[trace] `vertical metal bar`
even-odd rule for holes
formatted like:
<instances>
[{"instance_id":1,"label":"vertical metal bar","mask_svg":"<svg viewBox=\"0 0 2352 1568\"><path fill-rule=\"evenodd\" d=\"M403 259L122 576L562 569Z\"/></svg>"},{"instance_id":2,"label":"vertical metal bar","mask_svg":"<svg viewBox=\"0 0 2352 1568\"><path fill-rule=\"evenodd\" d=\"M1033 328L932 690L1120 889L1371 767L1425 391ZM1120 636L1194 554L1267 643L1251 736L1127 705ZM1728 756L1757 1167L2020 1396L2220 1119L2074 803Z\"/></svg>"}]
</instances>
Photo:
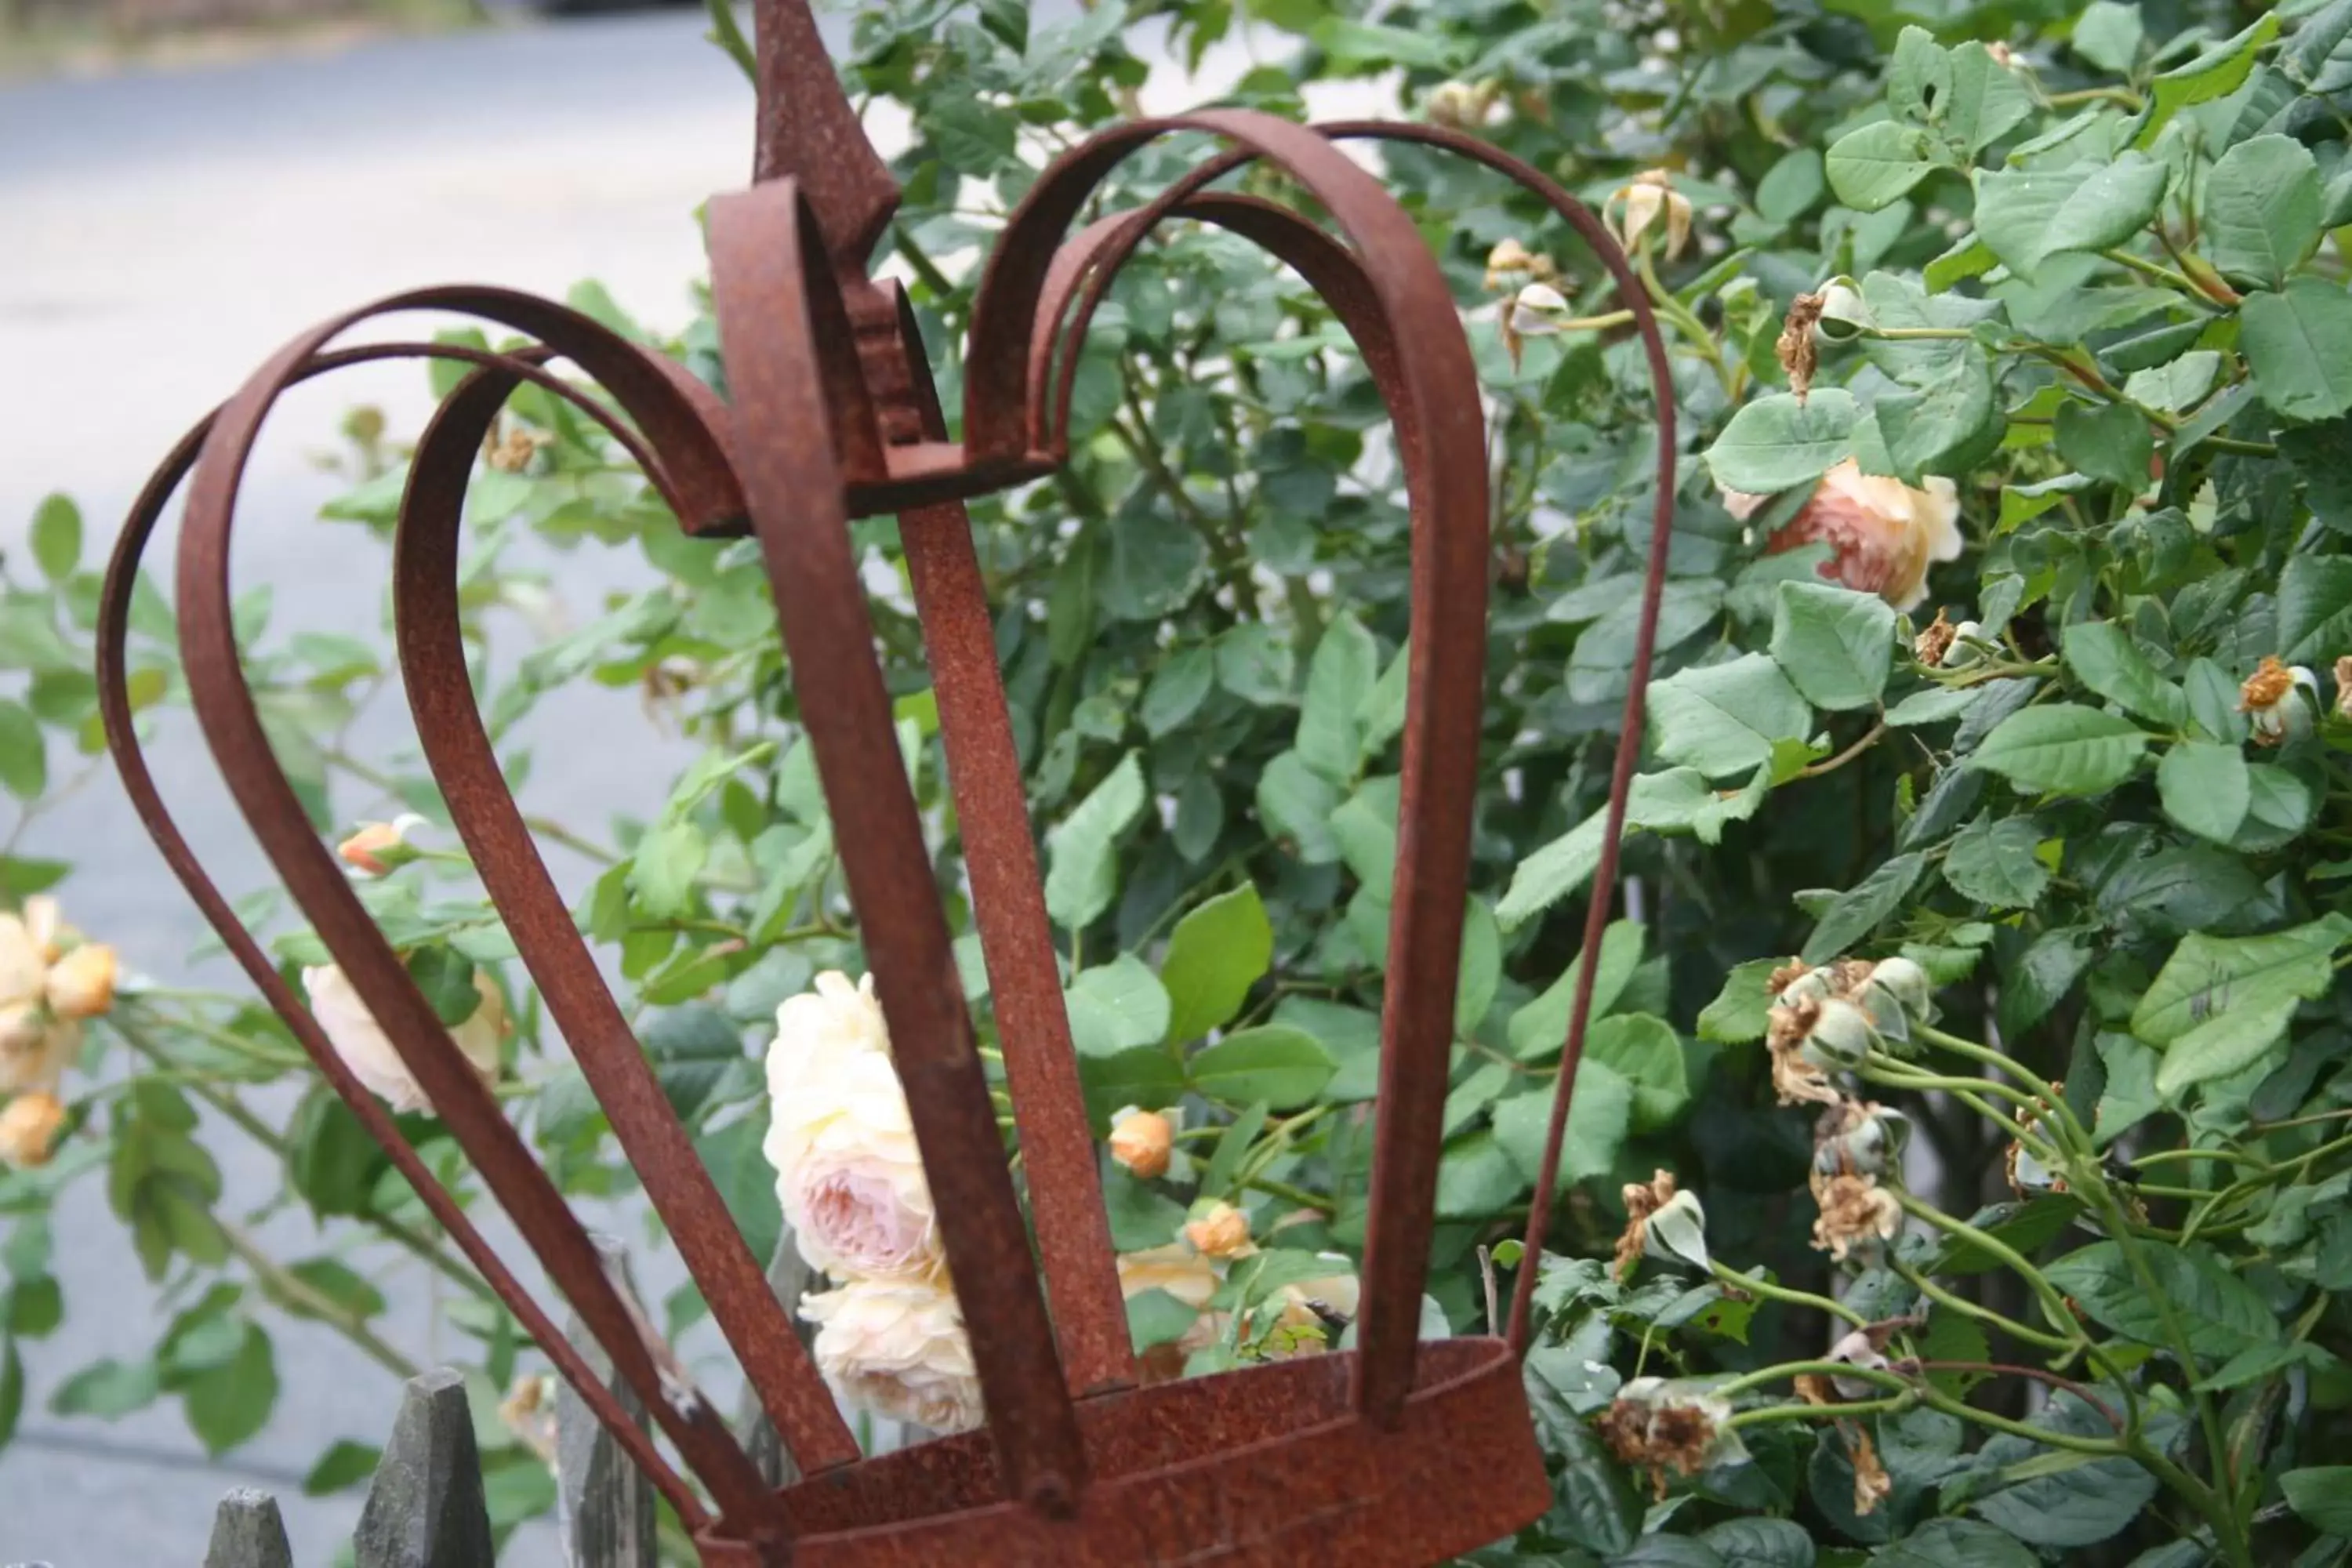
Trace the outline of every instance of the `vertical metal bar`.
<instances>
[{"instance_id":1,"label":"vertical metal bar","mask_svg":"<svg viewBox=\"0 0 2352 1568\"><path fill-rule=\"evenodd\" d=\"M1100 1182L1098 1159L1078 1074L985 587L965 505L957 501L913 510L900 517L901 538L933 679L947 762L1021 1146L1034 1228L1070 1388L1081 1397L1133 1384L1137 1374ZM944 440L947 432L912 312L899 296L899 336L919 398L925 437Z\"/></svg>"},{"instance_id":2,"label":"vertical metal bar","mask_svg":"<svg viewBox=\"0 0 2352 1568\"><path fill-rule=\"evenodd\" d=\"M739 426L740 472L776 600L803 721L810 737L923 1161L933 1190L953 1197L939 1213L947 1257L973 1350L1006 1494L1056 1515L1075 1508L1087 1466L961 991L918 809L901 762L847 523L843 483L819 354L855 353L843 302L828 274L813 217L789 179L714 200L707 210L715 303Z\"/></svg>"}]
</instances>

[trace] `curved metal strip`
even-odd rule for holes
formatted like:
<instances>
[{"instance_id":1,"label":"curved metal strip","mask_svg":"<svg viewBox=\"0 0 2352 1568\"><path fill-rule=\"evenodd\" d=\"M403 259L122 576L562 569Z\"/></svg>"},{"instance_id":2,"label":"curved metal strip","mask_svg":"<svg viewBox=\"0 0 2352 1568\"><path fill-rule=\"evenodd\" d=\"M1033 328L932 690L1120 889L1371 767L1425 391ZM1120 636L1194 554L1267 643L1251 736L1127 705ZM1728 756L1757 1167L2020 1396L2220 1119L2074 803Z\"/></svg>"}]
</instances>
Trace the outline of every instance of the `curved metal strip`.
<instances>
[{"instance_id":1,"label":"curved metal strip","mask_svg":"<svg viewBox=\"0 0 2352 1568\"><path fill-rule=\"evenodd\" d=\"M901 543L924 636L964 858L1018 1134L1036 1247L1068 1386L1080 1398L1129 1386L1137 1379L1131 1337L1068 1020L986 591L964 503L950 501L912 510L899 518ZM925 438L945 439L945 417L929 377L908 377ZM919 330L903 293L895 289L902 350L910 367L924 364Z\"/></svg>"},{"instance_id":2,"label":"curved metal strip","mask_svg":"<svg viewBox=\"0 0 2352 1568\"><path fill-rule=\"evenodd\" d=\"M298 798L276 761L242 668L231 612L229 544L238 486L263 419L301 363L364 310L303 334L256 374L223 409L203 446L192 481L178 565L182 649L194 709L223 773L257 839L372 1013L554 1279L634 1384L657 1389L647 1404L730 1518L755 1529L772 1512L756 1470L717 1414L674 1369L657 1363L643 1320L615 1288L583 1230L485 1086L446 1044L446 1031L307 822ZM403 295L377 309L431 308L464 311L533 333L601 379L669 458L656 472L688 516L707 506L722 514L740 510L719 448L669 379L627 342L573 311L504 289L449 289ZM698 1164L644 1171L648 1191L674 1229L726 1225L723 1205ZM650 1071L633 1051L635 1071Z\"/></svg>"},{"instance_id":3,"label":"curved metal strip","mask_svg":"<svg viewBox=\"0 0 2352 1568\"><path fill-rule=\"evenodd\" d=\"M843 485L812 313L841 309L813 216L789 179L713 200L707 212L714 301L743 448L741 475L780 615L803 722L809 734L929 1183L945 1198L939 1215L1009 1496L1056 1513L1072 1508L1086 1479L1086 1459L966 1009L917 805L906 777L846 524Z\"/></svg>"},{"instance_id":4,"label":"curved metal strip","mask_svg":"<svg viewBox=\"0 0 2352 1568\"><path fill-rule=\"evenodd\" d=\"M979 457L1007 455L1027 448L1028 340L1052 260L1045 247L1066 229L1087 195L1118 161L1149 140L1174 130L1209 131L1279 163L1315 195L1357 247L1377 311L1387 318L1397 355L1401 441L1419 444L1406 472L1413 519L1412 635L1402 784L1402 839L1394 884L1370 1215L1365 1260L1358 1403L1366 1420L1392 1427L1411 1392L1434 1205L1481 728L1488 558L1483 407L1469 347L1446 283L1412 220L1378 183L1316 132L1254 111L1216 110L1114 128L1066 153L1040 176L1002 235L975 301L966 375L966 445Z\"/></svg>"},{"instance_id":5,"label":"curved metal strip","mask_svg":"<svg viewBox=\"0 0 2352 1568\"><path fill-rule=\"evenodd\" d=\"M1432 145L1485 163L1541 198L1570 224L1613 278L1643 344L1658 410L1658 470L1637 636L1619 733L1631 739L1614 756L1603 843L1587 908L1582 951L1597 952L1613 901L1631 780L1638 761L1675 503L1676 405L1666 351L1647 291L1612 236L1587 205L1531 166L1466 133L1430 126L1373 121L1335 122L1315 127L1334 139L1372 138ZM1197 206L1195 193L1252 159L1246 151L1227 153L1197 167L1143 209L1097 223L1065 251L1093 242L1067 262L1057 254L1031 345L1033 442L1051 446L1066 426L1079 347L1095 308L1124 257L1161 216ZM1527 1258L1538 1258L1556 1193L1559 1159L1590 1019L1593 970L1580 969L1523 1247ZM1536 1270L1528 1266L1515 1278L1507 1336L1522 1354L1528 1347ZM1067 331L1049 398L1043 379L1044 367L1052 363L1056 322L1079 276L1088 284Z\"/></svg>"},{"instance_id":6,"label":"curved metal strip","mask_svg":"<svg viewBox=\"0 0 2352 1568\"><path fill-rule=\"evenodd\" d=\"M138 737L128 693L127 640L129 608L145 546L212 427L209 415L180 440L136 499L114 549L102 589L96 629L96 673L107 745L135 809L166 862L220 939L321 1073L489 1287L603 1425L683 1518L709 1518L699 1500L499 1257L402 1133L394 1119L356 1079L201 866L162 799ZM341 351L307 361L294 378L295 384L351 364L392 359L440 358L480 364L499 363L503 357L447 344L393 343Z\"/></svg>"},{"instance_id":7,"label":"curved metal strip","mask_svg":"<svg viewBox=\"0 0 2352 1568\"><path fill-rule=\"evenodd\" d=\"M558 1028L566 1040L747 1377L803 1472L813 1473L857 1459L858 1448L756 1258L717 1194L690 1139L669 1103L534 846L477 708L462 635L457 583L461 515L474 458L516 383L490 373L469 379L443 404L418 444L394 548L394 622L404 683L430 768L473 860ZM617 420L597 415L665 489L660 469Z\"/></svg>"}]
</instances>

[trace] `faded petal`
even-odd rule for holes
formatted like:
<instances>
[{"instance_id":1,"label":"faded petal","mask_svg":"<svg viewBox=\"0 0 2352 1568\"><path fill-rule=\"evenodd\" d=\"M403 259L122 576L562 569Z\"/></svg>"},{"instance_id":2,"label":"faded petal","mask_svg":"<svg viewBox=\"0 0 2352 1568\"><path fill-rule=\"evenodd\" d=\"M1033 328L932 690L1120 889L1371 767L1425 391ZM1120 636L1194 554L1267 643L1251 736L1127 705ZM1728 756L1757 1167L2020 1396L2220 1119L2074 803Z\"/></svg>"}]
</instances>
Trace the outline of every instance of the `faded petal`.
<instances>
[{"instance_id":1,"label":"faded petal","mask_svg":"<svg viewBox=\"0 0 2352 1568\"><path fill-rule=\"evenodd\" d=\"M800 1305L801 1317L819 1326L812 1352L822 1374L841 1397L856 1407L939 1433L961 1432L981 1425L984 1413L977 1373L960 1309L951 1290L940 1282L859 1279L831 1291L804 1295Z\"/></svg>"},{"instance_id":2,"label":"faded petal","mask_svg":"<svg viewBox=\"0 0 2352 1568\"><path fill-rule=\"evenodd\" d=\"M338 1055L362 1084L400 1112L434 1111L428 1096L341 967L332 964L304 969L303 982L312 1015ZM479 1000L475 1013L447 1034L464 1059L486 1083L495 1078L507 1024L504 1004L487 975L477 970L475 981Z\"/></svg>"}]
</instances>

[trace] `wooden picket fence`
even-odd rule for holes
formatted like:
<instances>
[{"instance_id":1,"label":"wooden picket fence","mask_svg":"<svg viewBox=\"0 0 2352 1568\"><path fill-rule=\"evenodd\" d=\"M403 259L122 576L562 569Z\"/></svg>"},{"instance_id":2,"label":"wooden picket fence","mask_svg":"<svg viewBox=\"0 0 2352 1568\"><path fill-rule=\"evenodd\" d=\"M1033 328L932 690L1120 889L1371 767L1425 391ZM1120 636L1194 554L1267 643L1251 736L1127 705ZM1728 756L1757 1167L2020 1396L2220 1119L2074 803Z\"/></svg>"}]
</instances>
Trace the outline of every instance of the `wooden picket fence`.
<instances>
[{"instance_id":1,"label":"wooden picket fence","mask_svg":"<svg viewBox=\"0 0 2352 1568\"><path fill-rule=\"evenodd\" d=\"M356 1568L493 1568L496 1556L465 1379L456 1371L441 1370L411 1379L369 1489L354 1537ZM659 1568L656 1492L567 1385L560 1385L554 1417L559 1518L566 1568ZM241 1488L228 1492L218 1507L204 1568L295 1568L278 1505L268 1492ZM747 1394L740 1431L752 1458L772 1485L781 1486L795 1475L775 1431ZM784 1302L795 1305L810 1277L788 1233L771 1265L769 1281ZM569 1330L573 1342L643 1428L647 1422L640 1403L614 1377L608 1358L574 1320ZM599 1237L596 1243L624 1280L619 1243ZM877 1447L896 1446L912 1434L887 1433Z\"/></svg>"}]
</instances>

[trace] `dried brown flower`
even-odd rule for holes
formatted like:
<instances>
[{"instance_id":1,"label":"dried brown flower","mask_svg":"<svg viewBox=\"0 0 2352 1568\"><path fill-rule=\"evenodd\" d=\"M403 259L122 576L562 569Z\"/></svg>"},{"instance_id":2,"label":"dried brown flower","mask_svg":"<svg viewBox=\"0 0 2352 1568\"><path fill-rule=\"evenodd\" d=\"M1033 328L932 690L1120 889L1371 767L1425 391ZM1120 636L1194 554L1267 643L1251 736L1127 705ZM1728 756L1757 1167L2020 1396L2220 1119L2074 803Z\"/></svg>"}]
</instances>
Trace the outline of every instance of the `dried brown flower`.
<instances>
[{"instance_id":1,"label":"dried brown flower","mask_svg":"<svg viewBox=\"0 0 2352 1568\"><path fill-rule=\"evenodd\" d=\"M1730 1413L1727 1402L1703 1395L1677 1394L1657 1378L1640 1378L1627 1384L1607 1411L1594 1420L1594 1429L1620 1462L1648 1470L1655 1498L1664 1500L1669 1470L1686 1478L1703 1470L1721 1437Z\"/></svg>"},{"instance_id":2,"label":"dried brown flower","mask_svg":"<svg viewBox=\"0 0 2352 1568\"><path fill-rule=\"evenodd\" d=\"M1789 378L1790 388L1801 403L1806 400L1819 362L1814 330L1826 301L1822 294L1801 294L1791 302L1776 347L1779 361Z\"/></svg>"},{"instance_id":3,"label":"dried brown flower","mask_svg":"<svg viewBox=\"0 0 2352 1568\"><path fill-rule=\"evenodd\" d=\"M2255 673L2243 682L2241 689L2240 710L2251 713L2265 711L2274 708L2291 693L2294 684L2292 672L2276 655L2265 655Z\"/></svg>"},{"instance_id":4,"label":"dried brown flower","mask_svg":"<svg viewBox=\"0 0 2352 1568\"><path fill-rule=\"evenodd\" d=\"M1902 1226L1902 1211L1895 1198L1873 1177L1846 1173L1825 1175L1816 1172L1810 1182L1821 1211L1813 1228L1813 1246L1843 1262L1855 1249L1893 1239Z\"/></svg>"},{"instance_id":5,"label":"dried brown flower","mask_svg":"<svg viewBox=\"0 0 2352 1568\"><path fill-rule=\"evenodd\" d=\"M1949 621L1944 609L1939 607L1935 620L1916 636L1914 641L1914 652L1918 662L1931 668L1940 668L1943 660L1958 637L1958 627Z\"/></svg>"},{"instance_id":6,"label":"dried brown flower","mask_svg":"<svg viewBox=\"0 0 2352 1568\"><path fill-rule=\"evenodd\" d=\"M1857 1516L1866 1517L1892 1492L1893 1482L1879 1458L1867 1429L1856 1423L1849 1432L1849 1447L1854 1471L1853 1510Z\"/></svg>"},{"instance_id":7,"label":"dried brown flower","mask_svg":"<svg viewBox=\"0 0 2352 1568\"><path fill-rule=\"evenodd\" d=\"M1650 1184L1626 1184L1622 1191L1628 1212L1628 1222L1616 1245L1614 1270L1619 1280L1629 1277L1645 1250L1649 1217L1675 1196L1676 1182L1671 1172L1658 1169Z\"/></svg>"}]
</instances>

